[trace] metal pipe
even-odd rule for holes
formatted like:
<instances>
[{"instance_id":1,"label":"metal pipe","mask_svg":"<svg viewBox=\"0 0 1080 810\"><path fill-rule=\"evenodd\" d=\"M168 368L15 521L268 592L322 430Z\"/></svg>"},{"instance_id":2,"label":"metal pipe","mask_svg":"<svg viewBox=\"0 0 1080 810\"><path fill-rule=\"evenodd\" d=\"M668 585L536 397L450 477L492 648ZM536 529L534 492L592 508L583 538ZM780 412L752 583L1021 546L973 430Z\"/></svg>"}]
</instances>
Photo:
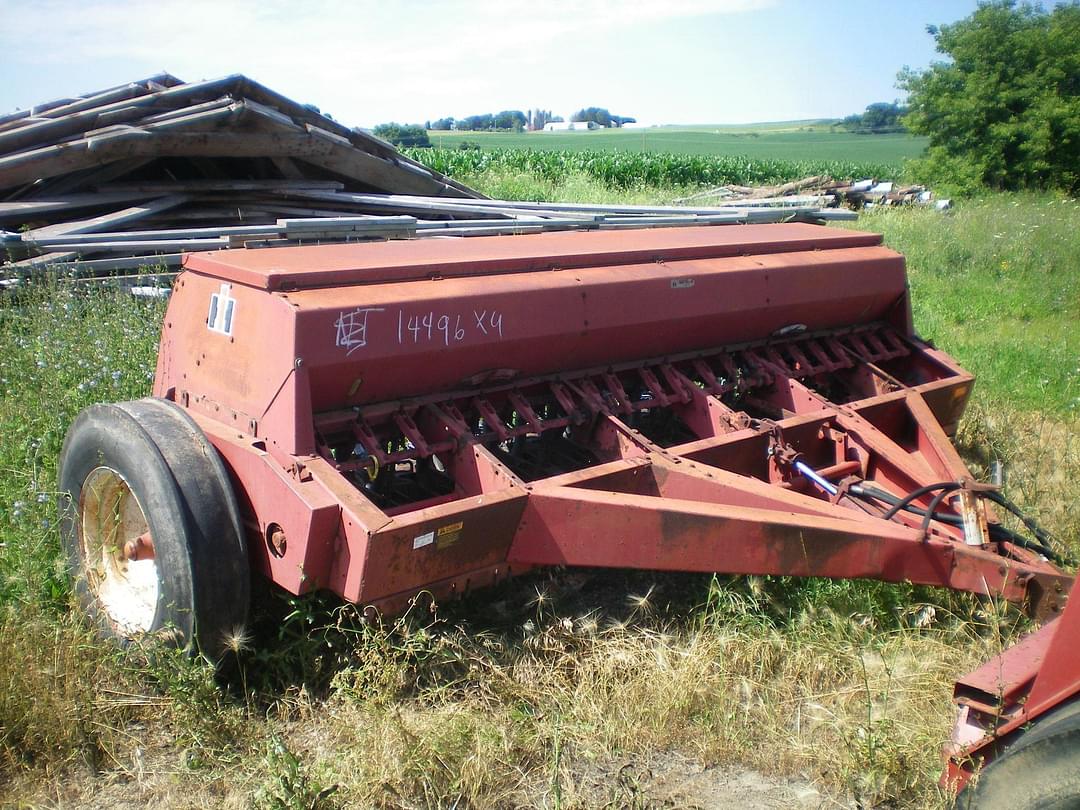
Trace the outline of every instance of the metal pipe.
<instances>
[{"instance_id":1,"label":"metal pipe","mask_svg":"<svg viewBox=\"0 0 1080 810\"><path fill-rule=\"evenodd\" d=\"M831 495L836 495L838 491L836 487L830 483L802 461L795 461L794 466L797 471Z\"/></svg>"}]
</instances>

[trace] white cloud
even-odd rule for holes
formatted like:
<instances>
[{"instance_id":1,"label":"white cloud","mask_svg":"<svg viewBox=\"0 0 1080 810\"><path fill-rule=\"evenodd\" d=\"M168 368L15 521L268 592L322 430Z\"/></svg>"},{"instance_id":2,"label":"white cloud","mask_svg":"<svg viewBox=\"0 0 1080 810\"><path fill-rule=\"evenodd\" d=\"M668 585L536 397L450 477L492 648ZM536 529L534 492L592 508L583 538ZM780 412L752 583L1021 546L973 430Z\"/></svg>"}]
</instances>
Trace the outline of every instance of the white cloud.
<instances>
[{"instance_id":1,"label":"white cloud","mask_svg":"<svg viewBox=\"0 0 1080 810\"><path fill-rule=\"evenodd\" d=\"M153 3L130 0L43 0L39 2L1 0L0 60L25 69L71 67L71 85L60 92L86 92L97 88L80 86L80 66L112 64L116 83L165 69L189 81L241 71L298 100L317 103L349 123L368 123L409 115L408 110L428 110L428 115L459 114L484 110L502 96L544 102L543 59L574 42L578 51L610 43L624 32L673 20L750 11L774 4L774 0L540 0L466 0L382 2L375 0L233 0L157 0ZM115 76L116 67L131 70Z\"/></svg>"}]
</instances>

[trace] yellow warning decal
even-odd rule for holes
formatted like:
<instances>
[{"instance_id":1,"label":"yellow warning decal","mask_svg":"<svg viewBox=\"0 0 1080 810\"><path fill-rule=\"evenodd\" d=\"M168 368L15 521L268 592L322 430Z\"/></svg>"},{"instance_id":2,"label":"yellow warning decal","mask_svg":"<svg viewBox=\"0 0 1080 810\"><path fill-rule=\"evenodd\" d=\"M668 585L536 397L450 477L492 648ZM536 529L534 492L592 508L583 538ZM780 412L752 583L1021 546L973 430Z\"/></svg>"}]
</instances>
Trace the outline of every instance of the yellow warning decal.
<instances>
[{"instance_id":1,"label":"yellow warning decal","mask_svg":"<svg viewBox=\"0 0 1080 810\"><path fill-rule=\"evenodd\" d=\"M457 542L460 538L464 523L460 521L455 523L445 525L437 529L436 546L441 549L445 548Z\"/></svg>"}]
</instances>

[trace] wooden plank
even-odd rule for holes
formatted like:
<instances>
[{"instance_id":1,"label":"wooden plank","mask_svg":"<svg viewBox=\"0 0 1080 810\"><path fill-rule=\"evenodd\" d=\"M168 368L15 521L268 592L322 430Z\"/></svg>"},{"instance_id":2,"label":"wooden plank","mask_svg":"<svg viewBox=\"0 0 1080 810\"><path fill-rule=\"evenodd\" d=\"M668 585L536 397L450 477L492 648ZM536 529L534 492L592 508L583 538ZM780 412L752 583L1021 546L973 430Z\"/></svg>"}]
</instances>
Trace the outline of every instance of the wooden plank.
<instances>
[{"instance_id":1,"label":"wooden plank","mask_svg":"<svg viewBox=\"0 0 1080 810\"><path fill-rule=\"evenodd\" d=\"M329 140L308 135L327 148L318 153L295 155L312 164L376 188L387 190L396 190L408 193L454 197L458 196L452 187L431 173L422 176L397 163L393 163L353 147L344 146Z\"/></svg>"},{"instance_id":2,"label":"wooden plank","mask_svg":"<svg viewBox=\"0 0 1080 810\"><path fill-rule=\"evenodd\" d=\"M263 132L225 132L164 133L150 133L118 134L107 139L96 139L90 145L90 150L100 152L113 160L123 157L146 156L203 157L239 157L300 156L310 159L320 154L327 154L335 147L306 134ZM0 157L0 168L5 160Z\"/></svg>"},{"instance_id":3,"label":"wooden plank","mask_svg":"<svg viewBox=\"0 0 1080 810\"><path fill-rule=\"evenodd\" d=\"M227 95L204 103L176 108L170 106L159 113L153 114L154 108L126 108L98 116L92 129L87 129L82 133L84 137L91 137L111 128L122 125L134 126L140 128L150 128L150 124L159 124L213 110L219 110L231 106L237 102ZM132 115L137 111L142 115Z\"/></svg>"},{"instance_id":4,"label":"wooden plank","mask_svg":"<svg viewBox=\"0 0 1080 810\"><path fill-rule=\"evenodd\" d=\"M767 197L756 197L722 201L717 203L715 207L726 207L803 206L810 205L825 206L831 204L836 198L832 195L823 195L794 195Z\"/></svg>"},{"instance_id":5,"label":"wooden plank","mask_svg":"<svg viewBox=\"0 0 1080 810\"><path fill-rule=\"evenodd\" d=\"M278 180L195 180L173 181L141 181L114 183L98 188L102 192L194 193L217 192L275 191L281 189L299 189L333 191L343 190L344 186L341 182L335 181L296 179L298 180Z\"/></svg>"},{"instance_id":6,"label":"wooden plank","mask_svg":"<svg viewBox=\"0 0 1080 810\"><path fill-rule=\"evenodd\" d=\"M515 235L544 232L550 229L537 225L515 225L513 226L490 226L486 228L475 228L447 229L439 231L430 231L422 233L424 238L471 237L506 235Z\"/></svg>"},{"instance_id":7,"label":"wooden plank","mask_svg":"<svg viewBox=\"0 0 1080 810\"><path fill-rule=\"evenodd\" d=\"M309 156L317 152L327 153L334 146L305 134L245 133L146 133L135 131L96 139L92 142L86 139L0 157L0 181L6 186L14 186L130 158L187 157L226 157Z\"/></svg>"},{"instance_id":8,"label":"wooden plank","mask_svg":"<svg viewBox=\"0 0 1080 810\"><path fill-rule=\"evenodd\" d=\"M155 87L162 89L183 84L183 82L170 74L163 72L146 78L85 94L75 99L66 99L72 103L61 105L50 104L47 111L41 106L32 107L35 116L54 118L108 104L115 100L121 100L151 92Z\"/></svg>"},{"instance_id":9,"label":"wooden plank","mask_svg":"<svg viewBox=\"0 0 1080 810\"><path fill-rule=\"evenodd\" d=\"M117 160L138 157L184 156L231 157L301 157L308 162L375 187L417 193L445 194L448 187L433 176L417 174L401 165L393 164L356 149L313 135L270 130L249 132L147 133L129 130L97 135L91 139L0 157L0 178L13 185ZM212 116L222 113L213 111L201 115Z\"/></svg>"},{"instance_id":10,"label":"wooden plank","mask_svg":"<svg viewBox=\"0 0 1080 810\"><path fill-rule=\"evenodd\" d=\"M134 97L147 94L149 90L145 85L137 82L132 82L92 94L51 109L46 112L36 112L40 117L53 119L102 106L118 101L130 99Z\"/></svg>"},{"instance_id":11,"label":"wooden plank","mask_svg":"<svg viewBox=\"0 0 1080 810\"><path fill-rule=\"evenodd\" d=\"M259 208L266 212L272 213L276 216L307 217L336 216L346 217L355 215L357 211L350 211L316 208L309 208L275 204L265 204L258 203Z\"/></svg>"},{"instance_id":12,"label":"wooden plank","mask_svg":"<svg viewBox=\"0 0 1080 810\"><path fill-rule=\"evenodd\" d=\"M173 267L179 267L182 263L183 253L175 253L149 256L122 257L76 261L61 261L26 269L37 270L43 270L48 267L58 272L73 273L77 276L81 275L88 276L118 270L129 270L142 268ZM4 265L3 269L8 269L13 265Z\"/></svg>"},{"instance_id":13,"label":"wooden plank","mask_svg":"<svg viewBox=\"0 0 1080 810\"><path fill-rule=\"evenodd\" d=\"M22 122L29 118L40 120L44 120L44 112L78 101L77 98L64 97L36 105L22 110L17 110L7 114L0 116L0 126L7 128L9 124L23 125L15 122Z\"/></svg>"},{"instance_id":14,"label":"wooden plank","mask_svg":"<svg viewBox=\"0 0 1080 810\"><path fill-rule=\"evenodd\" d=\"M142 115L141 109L164 100L175 102L177 106L185 106L190 99L203 95L217 94L236 84L240 77L232 76L221 79L181 85L133 99L125 99L103 106L77 112L57 118L41 121L16 129L0 132L0 153L6 153L39 145L44 141L53 140L78 133L93 125L98 115L129 107L134 120Z\"/></svg>"},{"instance_id":15,"label":"wooden plank","mask_svg":"<svg viewBox=\"0 0 1080 810\"><path fill-rule=\"evenodd\" d=\"M77 258L79 253L73 251L66 252L52 252L39 256L0 265L0 271L26 271L59 265Z\"/></svg>"},{"instance_id":16,"label":"wooden plank","mask_svg":"<svg viewBox=\"0 0 1080 810\"><path fill-rule=\"evenodd\" d=\"M278 170L284 178L291 180L300 180L306 177L305 173L292 158L282 157L273 157L269 159Z\"/></svg>"},{"instance_id":17,"label":"wooden plank","mask_svg":"<svg viewBox=\"0 0 1080 810\"><path fill-rule=\"evenodd\" d=\"M805 213L807 220L811 221L816 220L824 222L835 221L853 221L858 219L858 212L843 208L830 208Z\"/></svg>"},{"instance_id":18,"label":"wooden plank","mask_svg":"<svg viewBox=\"0 0 1080 810\"><path fill-rule=\"evenodd\" d=\"M231 101L227 97L206 103L185 108L148 119L140 119L128 125L116 126L116 133L142 132L153 133L167 131L192 129L201 130L208 125L219 127L223 120L240 117L244 110L244 103ZM103 130L88 131L85 136L91 143L103 137L111 137L112 126Z\"/></svg>"},{"instance_id":19,"label":"wooden plank","mask_svg":"<svg viewBox=\"0 0 1080 810\"><path fill-rule=\"evenodd\" d=\"M264 210L260 204L227 207L203 206L196 208L187 207L169 212L160 216L149 217L144 223L154 223L163 227L169 227L178 222L196 220L210 220L235 223L245 223L249 220L262 219L272 224L283 213L287 213L276 208Z\"/></svg>"},{"instance_id":20,"label":"wooden plank","mask_svg":"<svg viewBox=\"0 0 1080 810\"><path fill-rule=\"evenodd\" d=\"M317 137L332 141L340 146L351 148L355 148L349 138L341 136L330 131L307 123L304 127L305 131ZM393 158L385 158L387 160L392 162ZM431 172L424 171L429 177Z\"/></svg>"},{"instance_id":21,"label":"wooden plank","mask_svg":"<svg viewBox=\"0 0 1080 810\"><path fill-rule=\"evenodd\" d=\"M420 168L427 171L426 167L398 153L392 146L369 134L352 130L339 123L314 112L294 101L271 90L249 78L241 76L235 89L236 95L255 100L281 111L297 122L310 124L348 139L355 149L375 156ZM484 198L478 192L439 173L431 171L433 180L442 186L442 190L433 192L443 196L474 198Z\"/></svg>"},{"instance_id":22,"label":"wooden plank","mask_svg":"<svg viewBox=\"0 0 1080 810\"><path fill-rule=\"evenodd\" d=\"M265 119L277 126L287 129L301 132L305 131L305 127L297 123L289 116L274 108L245 97L242 100L245 105L246 112L253 116L256 115Z\"/></svg>"},{"instance_id":23,"label":"wooden plank","mask_svg":"<svg viewBox=\"0 0 1080 810\"><path fill-rule=\"evenodd\" d=\"M51 197L64 194L86 188L93 188L116 179L132 172L153 161L153 158L145 157L131 159L124 161L117 161L107 165L88 169L48 180L40 186L40 190L35 191L35 197Z\"/></svg>"},{"instance_id":24,"label":"wooden plank","mask_svg":"<svg viewBox=\"0 0 1080 810\"><path fill-rule=\"evenodd\" d=\"M82 285L92 284L97 285L107 284L127 288L138 286L158 289L166 294L171 291L172 283L178 274L177 272L146 272L120 275L115 272L131 269L137 269L143 265L137 265L133 268L125 267L116 267L107 275L81 276L77 275L70 281ZM160 264L156 262L146 269L163 267L178 266L180 264ZM141 262L146 262L145 257L140 257Z\"/></svg>"},{"instance_id":25,"label":"wooden plank","mask_svg":"<svg viewBox=\"0 0 1080 810\"><path fill-rule=\"evenodd\" d=\"M29 218L36 215L52 212L66 211L92 207L99 207L151 197L153 193L131 190L87 193L50 197L46 199L34 199L0 203L0 218L8 219L19 217Z\"/></svg>"},{"instance_id":26,"label":"wooden plank","mask_svg":"<svg viewBox=\"0 0 1080 810\"><path fill-rule=\"evenodd\" d=\"M96 217L37 228L23 234L24 241L33 241L39 238L68 234L74 234L104 231L115 225L138 220L155 213L173 208L190 200L189 195L170 195Z\"/></svg>"},{"instance_id":27,"label":"wooden plank","mask_svg":"<svg viewBox=\"0 0 1080 810\"><path fill-rule=\"evenodd\" d=\"M396 228L400 226L415 227L417 220L410 216L347 216L343 217L322 217L279 219L276 224L283 230L312 230L325 231L338 229L343 230L367 230L385 227Z\"/></svg>"}]
</instances>

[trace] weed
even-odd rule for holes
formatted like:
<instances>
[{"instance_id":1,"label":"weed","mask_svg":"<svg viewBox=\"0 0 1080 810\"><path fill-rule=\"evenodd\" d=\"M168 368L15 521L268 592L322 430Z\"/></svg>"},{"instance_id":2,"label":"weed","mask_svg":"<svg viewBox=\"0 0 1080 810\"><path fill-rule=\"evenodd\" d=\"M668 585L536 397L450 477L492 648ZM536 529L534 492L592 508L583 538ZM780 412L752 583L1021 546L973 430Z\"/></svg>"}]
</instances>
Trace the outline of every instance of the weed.
<instances>
[{"instance_id":1,"label":"weed","mask_svg":"<svg viewBox=\"0 0 1080 810\"><path fill-rule=\"evenodd\" d=\"M298 757L280 738L274 737L267 746L265 757L266 776L263 783L255 793L255 806L269 810L329 810L337 805L332 801L339 785L323 787L313 779Z\"/></svg>"}]
</instances>

